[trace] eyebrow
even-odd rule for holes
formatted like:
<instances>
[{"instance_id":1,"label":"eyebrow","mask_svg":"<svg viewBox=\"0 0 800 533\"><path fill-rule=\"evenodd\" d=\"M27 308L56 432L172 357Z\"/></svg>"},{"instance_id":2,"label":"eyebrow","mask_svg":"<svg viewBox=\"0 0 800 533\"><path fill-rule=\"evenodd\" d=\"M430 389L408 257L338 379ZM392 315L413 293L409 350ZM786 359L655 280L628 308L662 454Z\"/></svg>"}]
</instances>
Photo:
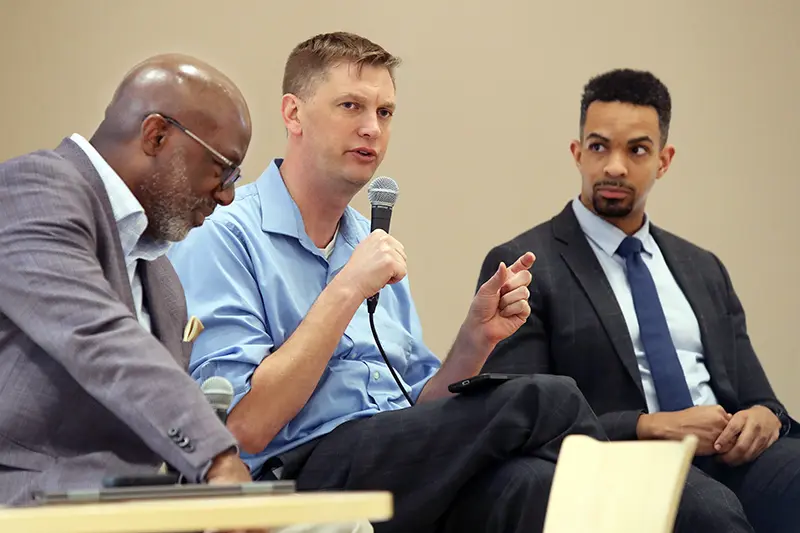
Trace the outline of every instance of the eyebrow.
<instances>
[{"instance_id":1,"label":"eyebrow","mask_svg":"<svg viewBox=\"0 0 800 533\"><path fill-rule=\"evenodd\" d=\"M650 136L646 135L642 135L644 136L637 137L629 140L627 144L637 144L645 142L650 142L648 143L654 144L654 143Z\"/></svg>"},{"instance_id":2,"label":"eyebrow","mask_svg":"<svg viewBox=\"0 0 800 533\"><path fill-rule=\"evenodd\" d=\"M215 147L214 148L217 152L229 160L235 166L240 166L243 158L241 154L237 148L233 147L222 149Z\"/></svg>"},{"instance_id":3,"label":"eyebrow","mask_svg":"<svg viewBox=\"0 0 800 533\"><path fill-rule=\"evenodd\" d=\"M236 166L240 166L242 163L243 158L240 153L236 150L235 150L231 153L233 153L233 157L227 154L222 153Z\"/></svg>"},{"instance_id":4,"label":"eyebrow","mask_svg":"<svg viewBox=\"0 0 800 533\"><path fill-rule=\"evenodd\" d=\"M367 100L364 96L354 93L345 93L339 96L338 100L354 100L358 102L363 102ZM388 109L392 111L396 110L396 103L389 101L385 101L378 107Z\"/></svg>"},{"instance_id":5,"label":"eyebrow","mask_svg":"<svg viewBox=\"0 0 800 533\"><path fill-rule=\"evenodd\" d=\"M637 144L645 142L648 142L652 144L655 144L649 135L644 135L639 137L634 138L627 141L627 144ZM607 143L611 143L611 140L595 132L591 132L586 136L587 140L590 139L596 139Z\"/></svg>"},{"instance_id":6,"label":"eyebrow","mask_svg":"<svg viewBox=\"0 0 800 533\"><path fill-rule=\"evenodd\" d=\"M587 140L592 139L594 139L602 141L608 143L610 143L610 139L607 138L599 134L594 132L591 132L585 136Z\"/></svg>"}]
</instances>

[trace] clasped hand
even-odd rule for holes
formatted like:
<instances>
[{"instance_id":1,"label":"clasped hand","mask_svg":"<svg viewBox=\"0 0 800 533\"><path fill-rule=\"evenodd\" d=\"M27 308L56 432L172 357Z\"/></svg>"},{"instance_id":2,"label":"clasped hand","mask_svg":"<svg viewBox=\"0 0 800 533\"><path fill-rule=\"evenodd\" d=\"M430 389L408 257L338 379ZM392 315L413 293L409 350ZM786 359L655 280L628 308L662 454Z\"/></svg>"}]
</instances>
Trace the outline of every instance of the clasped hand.
<instances>
[{"instance_id":1,"label":"clasped hand","mask_svg":"<svg viewBox=\"0 0 800 533\"><path fill-rule=\"evenodd\" d=\"M776 415L766 407L758 405L734 414L727 413L721 405L713 406L697 406L677 412L661 412L648 415L642 426L642 435L646 438L664 438L672 440L679 440L690 434L698 437L697 455L706 456L715 455L723 462L731 466L737 466L754 460L778 439L781 425Z\"/></svg>"}]
</instances>

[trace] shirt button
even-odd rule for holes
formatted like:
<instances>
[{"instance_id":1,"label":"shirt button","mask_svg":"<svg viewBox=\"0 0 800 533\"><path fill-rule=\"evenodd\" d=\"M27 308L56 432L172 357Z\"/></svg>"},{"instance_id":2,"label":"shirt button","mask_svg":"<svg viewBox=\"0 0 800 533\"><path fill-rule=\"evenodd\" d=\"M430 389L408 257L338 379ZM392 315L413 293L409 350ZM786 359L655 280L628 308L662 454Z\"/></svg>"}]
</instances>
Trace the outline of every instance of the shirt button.
<instances>
[{"instance_id":1,"label":"shirt button","mask_svg":"<svg viewBox=\"0 0 800 533\"><path fill-rule=\"evenodd\" d=\"M380 378L380 373L377 371L375 371L373 375L374 379L374 380L378 381Z\"/></svg>"}]
</instances>

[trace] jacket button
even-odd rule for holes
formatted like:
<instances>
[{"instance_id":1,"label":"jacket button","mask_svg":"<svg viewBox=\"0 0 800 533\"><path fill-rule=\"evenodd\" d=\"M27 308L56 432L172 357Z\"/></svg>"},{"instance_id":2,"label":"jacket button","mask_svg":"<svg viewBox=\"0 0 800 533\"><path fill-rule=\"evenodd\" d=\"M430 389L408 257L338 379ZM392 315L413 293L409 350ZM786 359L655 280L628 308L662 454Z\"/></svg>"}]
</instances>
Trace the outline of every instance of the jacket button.
<instances>
[{"instance_id":1,"label":"jacket button","mask_svg":"<svg viewBox=\"0 0 800 533\"><path fill-rule=\"evenodd\" d=\"M176 437L180 438L181 434L180 430L176 428L170 428L168 431L168 436L174 439Z\"/></svg>"},{"instance_id":2,"label":"jacket button","mask_svg":"<svg viewBox=\"0 0 800 533\"><path fill-rule=\"evenodd\" d=\"M182 448L185 448L191 444L190 440L188 438L184 437L179 441L177 442L178 446Z\"/></svg>"}]
</instances>

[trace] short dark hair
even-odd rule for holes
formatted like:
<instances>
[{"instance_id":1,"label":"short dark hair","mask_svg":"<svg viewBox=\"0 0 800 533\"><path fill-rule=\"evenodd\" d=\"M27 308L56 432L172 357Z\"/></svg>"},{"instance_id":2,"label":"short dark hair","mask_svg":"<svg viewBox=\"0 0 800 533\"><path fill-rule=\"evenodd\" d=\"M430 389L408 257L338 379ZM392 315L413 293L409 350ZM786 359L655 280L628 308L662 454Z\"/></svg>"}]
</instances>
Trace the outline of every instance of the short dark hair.
<instances>
[{"instance_id":1,"label":"short dark hair","mask_svg":"<svg viewBox=\"0 0 800 533\"><path fill-rule=\"evenodd\" d=\"M394 70L400 63L400 59L392 55L379 45L361 36L346 32L335 32L316 35L297 45L290 54L286 62L282 87L284 94L291 93L303 98L314 92L314 84L326 75L328 69L338 64L347 62L355 64L359 70L365 65L377 67L386 67L394 83Z\"/></svg>"},{"instance_id":2,"label":"short dark hair","mask_svg":"<svg viewBox=\"0 0 800 533\"><path fill-rule=\"evenodd\" d=\"M647 71L628 69L615 69L593 77L584 87L581 103L580 128L582 137L586 119L587 111L591 103L596 101L605 102L616 102L627 103L639 106L653 107L658 115L662 145L667 141L671 117L671 98L667 87L654 75Z\"/></svg>"}]
</instances>

